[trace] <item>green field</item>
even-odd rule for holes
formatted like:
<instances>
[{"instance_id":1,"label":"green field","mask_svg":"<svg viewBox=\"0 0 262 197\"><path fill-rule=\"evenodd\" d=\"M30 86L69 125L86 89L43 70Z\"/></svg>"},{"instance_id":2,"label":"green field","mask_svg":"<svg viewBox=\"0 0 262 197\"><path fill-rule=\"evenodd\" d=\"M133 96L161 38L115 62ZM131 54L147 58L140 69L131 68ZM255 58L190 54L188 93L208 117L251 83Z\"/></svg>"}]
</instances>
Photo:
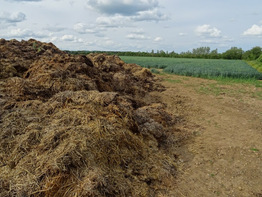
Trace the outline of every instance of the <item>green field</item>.
<instances>
[{"instance_id":1,"label":"green field","mask_svg":"<svg viewBox=\"0 0 262 197\"><path fill-rule=\"evenodd\" d=\"M164 72L169 73L188 76L201 77L207 78L214 77L220 77L239 78L248 79L252 78L257 79L262 79L262 74L255 69L250 66L245 62L240 60L233 60L211 59L197 59L175 58L151 57L124 56L121 56L121 59L128 63L135 63L142 66L142 67L151 68L163 69Z\"/></svg>"}]
</instances>

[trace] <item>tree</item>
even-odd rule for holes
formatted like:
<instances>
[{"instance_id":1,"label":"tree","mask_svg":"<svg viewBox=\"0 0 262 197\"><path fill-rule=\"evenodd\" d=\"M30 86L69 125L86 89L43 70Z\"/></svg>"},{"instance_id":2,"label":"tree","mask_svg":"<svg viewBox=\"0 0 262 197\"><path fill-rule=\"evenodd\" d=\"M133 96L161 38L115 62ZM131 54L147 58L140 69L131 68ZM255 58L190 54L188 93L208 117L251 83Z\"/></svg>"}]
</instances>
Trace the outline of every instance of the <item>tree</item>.
<instances>
[{"instance_id":1,"label":"tree","mask_svg":"<svg viewBox=\"0 0 262 197\"><path fill-rule=\"evenodd\" d=\"M169 57L179 57L179 54L174 52L175 51L173 51L169 53Z\"/></svg>"},{"instance_id":2,"label":"tree","mask_svg":"<svg viewBox=\"0 0 262 197\"><path fill-rule=\"evenodd\" d=\"M225 59L242 59L242 56L244 52L242 49L243 48L231 47L232 48L228 50L222 54L222 57Z\"/></svg>"},{"instance_id":3,"label":"tree","mask_svg":"<svg viewBox=\"0 0 262 197\"><path fill-rule=\"evenodd\" d=\"M209 55L210 57L210 59L217 59L221 58L221 54L218 53L218 49L214 49L216 50L212 50Z\"/></svg>"},{"instance_id":4,"label":"tree","mask_svg":"<svg viewBox=\"0 0 262 197\"><path fill-rule=\"evenodd\" d=\"M210 51L210 47L198 47L200 48L193 49L192 52L193 56L200 58L207 58L208 54L209 56Z\"/></svg>"},{"instance_id":5,"label":"tree","mask_svg":"<svg viewBox=\"0 0 262 197\"><path fill-rule=\"evenodd\" d=\"M256 60L262 53L262 48L258 46L257 46L255 47L254 47L250 50L246 51L243 55L242 59L249 60Z\"/></svg>"}]
</instances>

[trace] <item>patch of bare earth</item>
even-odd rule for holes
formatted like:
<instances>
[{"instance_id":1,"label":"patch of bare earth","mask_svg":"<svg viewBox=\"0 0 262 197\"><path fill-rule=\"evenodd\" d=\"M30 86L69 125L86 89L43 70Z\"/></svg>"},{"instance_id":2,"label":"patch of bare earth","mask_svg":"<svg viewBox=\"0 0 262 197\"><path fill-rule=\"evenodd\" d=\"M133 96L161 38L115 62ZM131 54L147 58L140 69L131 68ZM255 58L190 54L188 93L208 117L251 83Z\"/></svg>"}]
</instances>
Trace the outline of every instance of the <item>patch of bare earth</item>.
<instances>
[{"instance_id":1,"label":"patch of bare earth","mask_svg":"<svg viewBox=\"0 0 262 197\"><path fill-rule=\"evenodd\" d=\"M178 149L179 159L179 171L177 177L175 196L262 196L262 101L261 96L262 88L254 85L236 84L221 84L216 81L196 78L171 75L158 76L163 79L162 83L167 89L161 94L161 98L167 105L167 109L175 115L183 116L185 125L193 135Z\"/></svg>"}]
</instances>

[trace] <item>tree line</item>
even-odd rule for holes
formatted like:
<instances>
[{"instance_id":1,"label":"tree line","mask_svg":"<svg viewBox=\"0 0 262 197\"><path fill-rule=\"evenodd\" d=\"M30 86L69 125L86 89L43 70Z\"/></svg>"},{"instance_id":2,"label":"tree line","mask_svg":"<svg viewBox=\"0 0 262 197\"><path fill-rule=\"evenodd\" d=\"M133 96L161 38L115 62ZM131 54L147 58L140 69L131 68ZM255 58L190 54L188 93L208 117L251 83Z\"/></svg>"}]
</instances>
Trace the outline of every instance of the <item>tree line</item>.
<instances>
[{"instance_id":1,"label":"tree line","mask_svg":"<svg viewBox=\"0 0 262 197\"><path fill-rule=\"evenodd\" d=\"M145 52L119 51L69 51L65 51L71 54L80 54L85 55L91 53L106 53L110 55L127 56L135 56L156 57L162 57L183 58L193 58L214 59L224 59L241 60L246 60L250 61L258 59L262 54L262 48L258 46L256 46L249 50L245 51L240 48L236 47L232 47L226 51L222 53L219 53L217 49L213 50L210 49L210 47L201 47L194 49L191 51L183 52L179 53L173 52L175 51L170 52L162 50L158 50L156 51L152 50L151 52Z\"/></svg>"}]
</instances>

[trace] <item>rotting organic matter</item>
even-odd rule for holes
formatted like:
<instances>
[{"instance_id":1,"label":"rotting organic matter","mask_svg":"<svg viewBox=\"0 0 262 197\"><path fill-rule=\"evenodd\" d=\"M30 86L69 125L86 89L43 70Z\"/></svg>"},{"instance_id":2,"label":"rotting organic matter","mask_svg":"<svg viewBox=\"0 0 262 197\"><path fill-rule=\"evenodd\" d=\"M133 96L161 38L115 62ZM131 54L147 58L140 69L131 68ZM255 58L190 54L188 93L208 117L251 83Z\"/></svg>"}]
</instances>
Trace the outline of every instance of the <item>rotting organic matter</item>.
<instances>
[{"instance_id":1,"label":"rotting organic matter","mask_svg":"<svg viewBox=\"0 0 262 197\"><path fill-rule=\"evenodd\" d=\"M165 106L149 95L149 91L160 91L164 88L157 83L156 79L148 69L142 68L134 64L127 64L117 57L104 54L91 54L87 56L73 56L59 50L53 44L42 43L35 40L21 41L0 39L0 46L0 187L0 197L15 196L148 196L168 194L176 173L175 158L173 153L176 132L175 123L172 116L165 111ZM42 50L35 50L38 46Z\"/></svg>"}]
</instances>

